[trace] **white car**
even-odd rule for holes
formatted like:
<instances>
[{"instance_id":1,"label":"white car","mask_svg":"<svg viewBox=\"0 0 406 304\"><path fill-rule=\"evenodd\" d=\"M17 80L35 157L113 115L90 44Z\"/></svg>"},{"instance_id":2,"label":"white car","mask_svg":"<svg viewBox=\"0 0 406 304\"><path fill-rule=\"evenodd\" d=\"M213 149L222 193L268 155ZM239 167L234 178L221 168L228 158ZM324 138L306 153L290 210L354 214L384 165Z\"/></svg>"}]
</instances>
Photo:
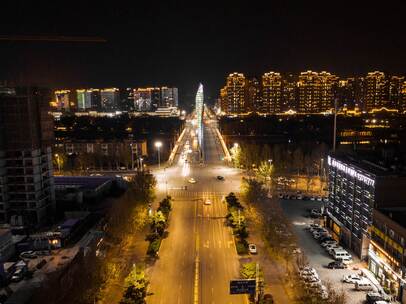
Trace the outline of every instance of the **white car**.
<instances>
[{"instance_id":1,"label":"white car","mask_svg":"<svg viewBox=\"0 0 406 304\"><path fill-rule=\"evenodd\" d=\"M355 284L356 282L360 282L364 280L365 280L365 278L358 276L360 275L355 274L352 274L344 276L342 280L344 283L348 283Z\"/></svg>"},{"instance_id":2,"label":"white car","mask_svg":"<svg viewBox=\"0 0 406 304\"><path fill-rule=\"evenodd\" d=\"M187 181L192 184L196 183L196 180L193 178L191 178Z\"/></svg>"},{"instance_id":3,"label":"white car","mask_svg":"<svg viewBox=\"0 0 406 304\"><path fill-rule=\"evenodd\" d=\"M252 254L257 254L257 248L255 244L249 244L248 249L249 249L249 253Z\"/></svg>"},{"instance_id":4,"label":"white car","mask_svg":"<svg viewBox=\"0 0 406 304\"><path fill-rule=\"evenodd\" d=\"M212 201L210 199L206 199L204 202L205 205L212 205Z\"/></svg>"}]
</instances>

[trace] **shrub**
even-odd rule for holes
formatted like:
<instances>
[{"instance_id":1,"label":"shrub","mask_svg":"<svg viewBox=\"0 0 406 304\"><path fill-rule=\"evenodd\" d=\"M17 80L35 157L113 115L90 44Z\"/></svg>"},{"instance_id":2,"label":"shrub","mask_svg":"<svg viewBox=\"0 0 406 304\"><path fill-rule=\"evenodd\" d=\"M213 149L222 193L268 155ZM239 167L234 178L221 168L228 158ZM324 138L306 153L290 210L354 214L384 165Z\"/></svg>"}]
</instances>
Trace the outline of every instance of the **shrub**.
<instances>
[{"instance_id":1,"label":"shrub","mask_svg":"<svg viewBox=\"0 0 406 304\"><path fill-rule=\"evenodd\" d=\"M243 255L248 253L248 243L244 240L239 240L237 239L235 240L236 244L236 248L237 252L239 255Z\"/></svg>"},{"instance_id":2,"label":"shrub","mask_svg":"<svg viewBox=\"0 0 406 304\"><path fill-rule=\"evenodd\" d=\"M147 254L153 256L157 255L158 252L161 244L161 239L158 238L150 242L150 243L147 250Z\"/></svg>"}]
</instances>

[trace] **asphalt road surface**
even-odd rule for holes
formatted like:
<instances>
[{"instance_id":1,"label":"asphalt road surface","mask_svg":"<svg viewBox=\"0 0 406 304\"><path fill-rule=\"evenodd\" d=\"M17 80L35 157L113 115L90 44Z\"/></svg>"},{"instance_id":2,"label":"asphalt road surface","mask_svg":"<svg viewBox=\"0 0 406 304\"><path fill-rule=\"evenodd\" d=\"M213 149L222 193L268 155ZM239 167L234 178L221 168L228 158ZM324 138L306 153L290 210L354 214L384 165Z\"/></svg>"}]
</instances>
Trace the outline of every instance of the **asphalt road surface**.
<instances>
[{"instance_id":1,"label":"asphalt road surface","mask_svg":"<svg viewBox=\"0 0 406 304\"><path fill-rule=\"evenodd\" d=\"M173 210L170 217L169 235L162 243L158 259L151 271L149 291L151 295L147 297L147 303L178 304L203 303L211 304L248 303L246 295L229 295L229 281L239 277L239 263L238 258L230 229L225 225L226 205L222 202L222 198L231 191L237 191L240 183L240 177L237 171L224 165L222 148L214 132L215 121L206 119L204 130L204 162L200 165L199 156L195 151L192 125L188 122L186 132L174 161L174 165L156 172L158 183L158 189L161 193L167 193L174 198ZM217 180L216 175L224 176L224 181ZM197 181L192 184L187 181L192 177ZM209 206L203 203L208 199L212 202ZM189 150L188 157L183 158L184 152ZM188 190L183 190L186 185Z\"/></svg>"}]
</instances>

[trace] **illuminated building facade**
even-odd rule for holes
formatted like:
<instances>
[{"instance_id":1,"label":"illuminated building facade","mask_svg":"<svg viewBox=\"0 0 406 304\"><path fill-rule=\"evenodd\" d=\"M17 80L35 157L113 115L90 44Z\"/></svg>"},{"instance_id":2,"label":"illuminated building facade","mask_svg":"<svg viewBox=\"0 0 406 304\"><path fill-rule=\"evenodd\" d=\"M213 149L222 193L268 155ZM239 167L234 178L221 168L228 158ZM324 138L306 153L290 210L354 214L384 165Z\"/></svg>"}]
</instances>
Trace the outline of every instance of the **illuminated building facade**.
<instances>
[{"instance_id":1,"label":"illuminated building facade","mask_svg":"<svg viewBox=\"0 0 406 304\"><path fill-rule=\"evenodd\" d=\"M290 74L283 78L283 84L282 88L283 92L282 105L282 112L285 112L290 110L295 111L297 111L297 81L295 76L291 74Z\"/></svg>"},{"instance_id":2,"label":"illuminated building facade","mask_svg":"<svg viewBox=\"0 0 406 304\"><path fill-rule=\"evenodd\" d=\"M404 97L402 91L405 80L405 78L404 77L396 76L391 76L389 82L389 103L390 108L395 109L402 111L402 101Z\"/></svg>"},{"instance_id":3,"label":"illuminated building facade","mask_svg":"<svg viewBox=\"0 0 406 304\"><path fill-rule=\"evenodd\" d=\"M161 100L160 107L177 107L178 105L178 89L176 88L162 87L161 90Z\"/></svg>"},{"instance_id":4,"label":"illuminated building facade","mask_svg":"<svg viewBox=\"0 0 406 304\"><path fill-rule=\"evenodd\" d=\"M85 111L91 109L92 105L91 96L91 92L90 90L82 89L78 89L77 91L76 89L77 97L77 107L78 111Z\"/></svg>"},{"instance_id":5,"label":"illuminated building facade","mask_svg":"<svg viewBox=\"0 0 406 304\"><path fill-rule=\"evenodd\" d=\"M261 112L262 109L261 86L260 82L255 78L247 79L245 88L246 92L246 106L247 112Z\"/></svg>"},{"instance_id":6,"label":"illuminated building facade","mask_svg":"<svg viewBox=\"0 0 406 304\"><path fill-rule=\"evenodd\" d=\"M101 102L101 107L103 111L108 112L113 112L119 109L119 102L120 98L119 89L115 88L107 88L100 90Z\"/></svg>"},{"instance_id":7,"label":"illuminated building facade","mask_svg":"<svg viewBox=\"0 0 406 304\"><path fill-rule=\"evenodd\" d=\"M360 258L364 259L368 256L369 240L369 234L373 219L373 212L374 208L388 207L397 207L402 205L406 192L406 178L386 168L371 162L348 156L337 157L333 156L328 156L329 180L329 196L327 205L328 225L333 232L333 237L347 247L352 249Z\"/></svg>"},{"instance_id":8,"label":"illuminated building facade","mask_svg":"<svg viewBox=\"0 0 406 304\"><path fill-rule=\"evenodd\" d=\"M334 107L335 88L338 81L337 77L325 71L319 73L310 71L300 73L298 84L299 101L298 110L301 113L318 113L330 110Z\"/></svg>"},{"instance_id":9,"label":"illuminated building facade","mask_svg":"<svg viewBox=\"0 0 406 304\"><path fill-rule=\"evenodd\" d=\"M270 73L265 73L262 77L262 112L272 114L281 113L283 106L283 85L282 87L283 82L282 77L280 73L272 72L268 72Z\"/></svg>"},{"instance_id":10,"label":"illuminated building facade","mask_svg":"<svg viewBox=\"0 0 406 304\"><path fill-rule=\"evenodd\" d=\"M151 108L152 100L152 88L139 88L134 90L134 108L136 111L145 112L151 111L152 107Z\"/></svg>"},{"instance_id":11,"label":"illuminated building facade","mask_svg":"<svg viewBox=\"0 0 406 304\"><path fill-rule=\"evenodd\" d=\"M245 76L241 73L235 73L230 74L227 78L226 87L226 113L231 114L239 114L247 112L246 101L245 88L246 84L246 80Z\"/></svg>"},{"instance_id":12,"label":"illuminated building facade","mask_svg":"<svg viewBox=\"0 0 406 304\"><path fill-rule=\"evenodd\" d=\"M401 208L385 208L377 210L375 209L373 213L373 222L370 236L371 238L368 255L368 263L369 269L376 277L380 284L388 290L400 301L406 298L406 207Z\"/></svg>"},{"instance_id":13,"label":"illuminated building facade","mask_svg":"<svg viewBox=\"0 0 406 304\"><path fill-rule=\"evenodd\" d=\"M202 154L203 152L203 124L204 98L203 85L199 83L199 87L198 90L196 94L195 103L196 110L197 124L197 131L198 141L201 152Z\"/></svg>"},{"instance_id":14,"label":"illuminated building facade","mask_svg":"<svg viewBox=\"0 0 406 304\"><path fill-rule=\"evenodd\" d=\"M364 106L364 110L369 112L373 109L385 107L390 108L389 99L388 85L387 80L383 72L376 71L374 72L369 72L365 78L365 93Z\"/></svg>"},{"instance_id":15,"label":"illuminated building facade","mask_svg":"<svg viewBox=\"0 0 406 304\"><path fill-rule=\"evenodd\" d=\"M70 97L71 93L70 90L58 90L54 92L55 96L55 108L59 111L69 111L71 107L71 102L74 103L72 102Z\"/></svg>"}]
</instances>

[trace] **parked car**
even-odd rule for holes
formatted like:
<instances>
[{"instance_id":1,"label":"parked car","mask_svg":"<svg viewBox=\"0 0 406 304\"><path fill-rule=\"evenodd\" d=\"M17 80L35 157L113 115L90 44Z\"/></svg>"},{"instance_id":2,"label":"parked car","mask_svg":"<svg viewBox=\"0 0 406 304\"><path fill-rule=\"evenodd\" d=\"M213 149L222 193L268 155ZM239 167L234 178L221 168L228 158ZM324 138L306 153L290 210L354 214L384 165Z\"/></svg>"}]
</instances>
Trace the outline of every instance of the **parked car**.
<instances>
[{"instance_id":1,"label":"parked car","mask_svg":"<svg viewBox=\"0 0 406 304\"><path fill-rule=\"evenodd\" d=\"M330 269L344 269L348 267L348 266L340 261L335 261L331 262L326 266Z\"/></svg>"},{"instance_id":2,"label":"parked car","mask_svg":"<svg viewBox=\"0 0 406 304\"><path fill-rule=\"evenodd\" d=\"M224 177L222 176L217 176L217 179L221 181L225 180L224 179Z\"/></svg>"},{"instance_id":3,"label":"parked car","mask_svg":"<svg viewBox=\"0 0 406 304\"><path fill-rule=\"evenodd\" d=\"M312 275L317 276L317 271L313 268L309 267L305 267L303 268L299 271L299 275L301 276L306 275Z\"/></svg>"},{"instance_id":4,"label":"parked car","mask_svg":"<svg viewBox=\"0 0 406 304\"><path fill-rule=\"evenodd\" d=\"M22 252L20 255L20 258L25 259L23 258L28 259L33 259L37 258L37 255L33 252L35 251L24 251L26 252Z\"/></svg>"},{"instance_id":5,"label":"parked car","mask_svg":"<svg viewBox=\"0 0 406 304\"><path fill-rule=\"evenodd\" d=\"M18 282L22 280L24 276L24 272L22 268L18 269L13 273L13 274L11 278L11 282Z\"/></svg>"},{"instance_id":6,"label":"parked car","mask_svg":"<svg viewBox=\"0 0 406 304\"><path fill-rule=\"evenodd\" d=\"M204 205L212 205L212 201L210 199L206 199L204 203Z\"/></svg>"},{"instance_id":7,"label":"parked car","mask_svg":"<svg viewBox=\"0 0 406 304\"><path fill-rule=\"evenodd\" d=\"M379 301L383 301L384 303L388 303L387 301L391 300L390 299L386 294L384 294L377 292L368 292L366 296L366 303L368 304L372 304L379 303Z\"/></svg>"},{"instance_id":8,"label":"parked car","mask_svg":"<svg viewBox=\"0 0 406 304\"><path fill-rule=\"evenodd\" d=\"M355 290L360 291L371 291L375 290L375 288L371 283L366 280L365 280L361 282L356 282L355 285Z\"/></svg>"},{"instance_id":9,"label":"parked car","mask_svg":"<svg viewBox=\"0 0 406 304\"><path fill-rule=\"evenodd\" d=\"M190 178L188 181L188 182L193 184L197 182L196 181L194 178Z\"/></svg>"},{"instance_id":10,"label":"parked car","mask_svg":"<svg viewBox=\"0 0 406 304\"><path fill-rule=\"evenodd\" d=\"M324 240L321 244L322 247L325 248L330 245L336 245L337 243L336 241L332 240Z\"/></svg>"},{"instance_id":11,"label":"parked car","mask_svg":"<svg viewBox=\"0 0 406 304\"><path fill-rule=\"evenodd\" d=\"M255 244L249 244L248 249L249 249L249 253L252 254L257 254L257 248Z\"/></svg>"},{"instance_id":12,"label":"parked car","mask_svg":"<svg viewBox=\"0 0 406 304\"><path fill-rule=\"evenodd\" d=\"M302 252L300 248L295 248L292 250L292 254L301 254L301 252Z\"/></svg>"},{"instance_id":13,"label":"parked car","mask_svg":"<svg viewBox=\"0 0 406 304\"><path fill-rule=\"evenodd\" d=\"M355 274L352 274L344 276L342 280L345 283L347 283L356 284L354 283L359 282L365 279L365 278L358 276L360 275Z\"/></svg>"}]
</instances>

